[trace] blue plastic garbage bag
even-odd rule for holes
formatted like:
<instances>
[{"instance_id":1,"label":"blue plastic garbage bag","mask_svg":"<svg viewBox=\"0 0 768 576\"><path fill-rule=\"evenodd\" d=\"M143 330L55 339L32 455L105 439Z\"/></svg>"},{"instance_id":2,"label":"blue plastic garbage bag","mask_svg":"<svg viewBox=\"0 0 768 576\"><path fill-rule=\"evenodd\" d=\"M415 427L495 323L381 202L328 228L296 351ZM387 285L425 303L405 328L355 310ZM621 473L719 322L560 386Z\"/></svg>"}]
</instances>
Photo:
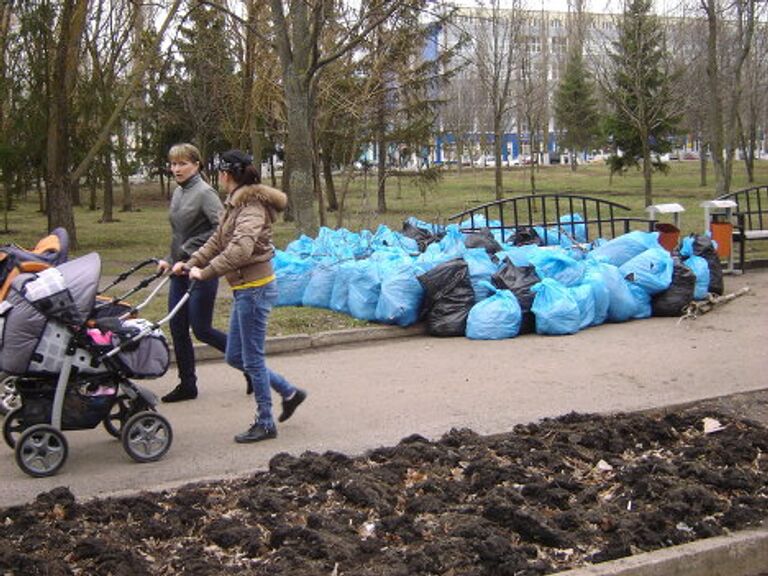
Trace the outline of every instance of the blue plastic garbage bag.
<instances>
[{"instance_id":1,"label":"blue plastic garbage bag","mask_svg":"<svg viewBox=\"0 0 768 576\"><path fill-rule=\"evenodd\" d=\"M489 297L479 302L472 307L467 318L466 335L469 339L488 340L495 340L515 337L519 333L521 318L521 310L517 299L510 290L498 289L486 281L482 281L483 288L492 293Z\"/></svg>"},{"instance_id":2,"label":"blue plastic garbage bag","mask_svg":"<svg viewBox=\"0 0 768 576\"><path fill-rule=\"evenodd\" d=\"M640 319L652 317L652 299L650 294L642 287L636 283L628 281L628 285L635 302L635 312L631 319Z\"/></svg>"},{"instance_id":3,"label":"blue plastic garbage bag","mask_svg":"<svg viewBox=\"0 0 768 576\"><path fill-rule=\"evenodd\" d=\"M356 260L343 262L340 264L336 274L331 294L330 305L330 309L339 313L350 314L348 297L349 293L349 288L351 276L356 264Z\"/></svg>"},{"instance_id":4,"label":"blue plastic garbage bag","mask_svg":"<svg viewBox=\"0 0 768 576\"><path fill-rule=\"evenodd\" d=\"M693 299L698 300L706 299L709 292L710 276L710 270L709 265L706 259L700 256L690 256L683 263L692 270L696 277Z\"/></svg>"},{"instance_id":5,"label":"blue plastic garbage bag","mask_svg":"<svg viewBox=\"0 0 768 576\"><path fill-rule=\"evenodd\" d=\"M389 227L384 224L380 224L378 227L371 240L371 245L375 252L376 251L384 247L390 247L399 245L395 232L390 229Z\"/></svg>"},{"instance_id":6,"label":"blue plastic garbage bag","mask_svg":"<svg viewBox=\"0 0 768 576\"><path fill-rule=\"evenodd\" d=\"M413 216L411 216L404 221L417 228L423 229L433 234L440 234L440 235L444 233L443 227L437 224L425 222Z\"/></svg>"},{"instance_id":7,"label":"blue plastic garbage bag","mask_svg":"<svg viewBox=\"0 0 768 576\"><path fill-rule=\"evenodd\" d=\"M340 228L336 230L323 226L315 239L315 249L312 255L317 258L330 257L340 261L367 256L370 251L368 245L363 241L363 237L356 232L351 232L345 228Z\"/></svg>"},{"instance_id":8,"label":"blue plastic garbage bag","mask_svg":"<svg viewBox=\"0 0 768 576\"><path fill-rule=\"evenodd\" d=\"M500 262L507 258L516 266L521 267L531 265L530 259L532 255L541 249L535 245L512 246L508 244L504 246L502 251L496 253L496 256Z\"/></svg>"},{"instance_id":9,"label":"blue plastic garbage bag","mask_svg":"<svg viewBox=\"0 0 768 576\"><path fill-rule=\"evenodd\" d=\"M407 326L414 324L419 317L424 296L424 289L416 277L423 271L412 262L400 261L387 268L386 274L382 274L381 289L375 312L375 319L379 322Z\"/></svg>"},{"instance_id":10,"label":"blue plastic garbage bag","mask_svg":"<svg viewBox=\"0 0 768 576\"><path fill-rule=\"evenodd\" d=\"M334 260L317 263L310 273L310 277L304 292L302 300L302 304L307 307L330 308L330 303L332 292L339 266L339 262Z\"/></svg>"},{"instance_id":11,"label":"blue plastic garbage bag","mask_svg":"<svg viewBox=\"0 0 768 576\"><path fill-rule=\"evenodd\" d=\"M303 233L299 238L289 243L286 248L285 252L305 258L311 255L314 249L314 243L313 239Z\"/></svg>"},{"instance_id":12,"label":"blue plastic garbage bag","mask_svg":"<svg viewBox=\"0 0 768 576\"><path fill-rule=\"evenodd\" d=\"M273 263L279 291L277 306L301 306L305 289L310 279L311 272L315 264L311 258L303 258L277 250Z\"/></svg>"},{"instance_id":13,"label":"blue plastic garbage bag","mask_svg":"<svg viewBox=\"0 0 768 576\"><path fill-rule=\"evenodd\" d=\"M529 258L530 262L536 269L537 274L542 278L552 278L566 286L573 286L581 283L584 275L584 264L571 257L560 249L555 248L551 249L541 249L532 253Z\"/></svg>"},{"instance_id":14,"label":"blue plastic garbage bag","mask_svg":"<svg viewBox=\"0 0 768 576\"><path fill-rule=\"evenodd\" d=\"M610 292L601 268L596 262L589 260L587 263L584 279L584 283L589 285L592 290L595 305L592 325L599 325L607 321L610 304Z\"/></svg>"},{"instance_id":15,"label":"blue plastic garbage bag","mask_svg":"<svg viewBox=\"0 0 768 576\"><path fill-rule=\"evenodd\" d=\"M556 335L572 334L578 332L581 320L581 316L578 304L571 294L566 286L551 278L545 278L531 289L535 292L532 310L536 319L536 330L537 334Z\"/></svg>"},{"instance_id":16,"label":"blue plastic garbage bag","mask_svg":"<svg viewBox=\"0 0 768 576\"><path fill-rule=\"evenodd\" d=\"M584 283L579 285L566 287L570 294L577 303L580 315L579 330L586 328L594 324L596 311L595 300L592 288L589 283Z\"/></svg>"},{"instance_id":17,"label":"blue plastic garbage bag","mask_svg":"<svg viewBox=\"0 0 768 576\"><path fill-rule=\"evenodd\" d=\"M634 257L618 268L624 277L629 279L652 295L665 291L671 285L673 270L673 261L669 252L662 247L653 247Z\"/></svg>"},{"instance_id":18,"label":"blue plastic garbage bag","mask_svg":"<svg viewBox=\"0 0 768 576\"><path fill-rule=\"evenodd\" d=\"M722 295L724 291L723 273L719 255L716 250L718 244L708 235L701 234L699 235L690 235L683 239L680 252L683 257L695 256L699 256L703 258L707 261L709 269L709 283L707 291L717 295Z\"/></svg>"},{"instance_id":19,"label":"blue plastic garbage bag","mask_svg":"<svg viewBox=\"0 0 768 576\"><path fill-rule=\"evenodd\" d=\"M599 263L599 267L608 290L609 298L609 305L607 315L607 321L614 322L624 322L631 319L638 311L638 306L635 298L632 293L628 284L617 267L606 263Z\"/></svg>"},{"instance_id":20,"label":"blue plastic garbage bag","mask_svg":"<svg viewBox=\"0 0 768 576\"><path fill-rule=\"evenodd\" d=\"M561 227L568 236L577 242L582 243L586 242L587 236L586 224L584 224L584 219L581 214L577 213L565 214L560 219Z\"/></svg>"},{"instance_id":21,"label":"blue plastic garbage bag","mask_svg":"<svg viewBox=\"0 0 768 576\"><path fill-rule=\"evenodd\" d=\"M354 317L362 320L373 321L376 317L376 310L381 288L381 281L377 263L371 259L355 261L349 277L348 300L349 313Z\"/></svg>"},{"instance_id":22,"label":"blue plastic garbage bag","mask_svg":"<svg viewBox=\"0 0 768 576\"><path fill-rule=\"evenodd\" d=\"M659 245L658 242L659 232L651 232L633 231L601 244L591 252L591 256L597 260L611 264L618 267L648 249Z\"/></svg>"},{"instance_id":23,"label":"blue plastic garbage bag","mask_svg":"<svg viewBox=\"0 0 768 576\"><path fill-rule=\"evenodd\" d=\"M465 243L464 234L456 224L451 224L446 227L445 235L439 242L440 249L445 259L452 259L462 257L467 249Z\"/></svg>"},{"instance_id":24,"label":"blue plastic garbage bag","mask_svg":"<svg viewBox=\"0 0 768 576\"><path fill-rule=\"evenodd\" d=\"M475 301L478 302L491 295L495 290L489 290L486 286L490 283L492 275L499 269L497 263L493 261L484 248L468 248L464 255L464 259L467 263L469 268L470 279L475 296Z\"/></svg>"}]
</instances>

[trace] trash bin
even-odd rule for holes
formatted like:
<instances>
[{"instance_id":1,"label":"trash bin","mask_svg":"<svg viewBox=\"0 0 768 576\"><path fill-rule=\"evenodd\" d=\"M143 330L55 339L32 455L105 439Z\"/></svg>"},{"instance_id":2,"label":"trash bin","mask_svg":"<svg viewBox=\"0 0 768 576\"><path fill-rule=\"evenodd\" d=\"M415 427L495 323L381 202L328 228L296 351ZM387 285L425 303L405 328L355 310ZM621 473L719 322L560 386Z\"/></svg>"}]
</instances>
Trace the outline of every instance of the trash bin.
<instances>
[{"instance_id":1,"label":"trash bin","mask_svg":"<svg viewBox=\"0 0 768 576\"><path fill-rule=\"evenodd\" d=\"M680 234L680 229L672 224L666 223L655 223L655 229L659 234L659 241L660 245L670 252L673 252L678 246Z\"/></svg>"},{"instance_id":2,"label":"trash bin","mask_svg":"<svg viewBox=\"0 0 768 576\"><path fill-rule=\"evenodd\" d=\"M716 251L719 257L724 259L729 258L731 252L731 248L733 228L733 224L729 221L721 220L715 217L710 224L711 237L715 241L717 246Z\"/></svg>"}]
</instances>

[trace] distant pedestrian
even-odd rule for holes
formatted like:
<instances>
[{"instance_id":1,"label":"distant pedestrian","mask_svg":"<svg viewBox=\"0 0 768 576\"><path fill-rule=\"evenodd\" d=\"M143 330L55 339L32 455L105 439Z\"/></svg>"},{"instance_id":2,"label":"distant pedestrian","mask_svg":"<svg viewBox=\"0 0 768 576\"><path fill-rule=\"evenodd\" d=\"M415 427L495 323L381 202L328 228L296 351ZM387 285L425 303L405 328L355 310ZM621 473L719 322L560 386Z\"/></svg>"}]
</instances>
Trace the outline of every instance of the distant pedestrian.
<instances>
[{"instance_id":1,"label":"distant pedestrian","mask_svg":"<svg viewBox=\"0 0 768 576\"><path fill-rule=\"evenodd\" d=\"M169 282L168 309L173 310L189 288L189 279L183 269L183 264L191 254L205 243L217 227L219 216L223 206L217 192L201 176L202 157L199 150L193 144L181 143L171 147L168 154L171 171L178 185L172 194L169 215L172 231L170 254L158 263L158 268L162 270L172 269L174 273ZM178 385L169 393L162 397L162 402L175 402L194 399L198 395L194 348L190 332L190 326L196 338L224 353L228 335L212 327L213 314L219 278L213 277L199 283L191 293L187 304L180 309L170 322L171 333L179 379Z\"/></svg>"},{"instance_id":2,"label":"distant pedestrian","mask_svg":"<svg viewBox=\"0 0 768 576\"><path fill-rule=\"evenodd\" d=\"M282 412L278 420L282 422L288 419L307 396L306 392L297 388L266 366L265 350L268 316L277 299L278 293L272 261L274 254L272 239L272 228L278 213L287 206L287 197L283 192L260 183L259 175L250 156L239 150L231 150L222 154L218 163L219 181L227 194L221 219L217 229L207 242L190 257L185 266L189 271L189 278L205 281L221 276L226 278L233 290L233 300L226 351L226 362L247 374L253 387L257 410L254 423L244 432L235 436L235 441L239 443L256 442L277 437L277 432L272 413L271 387L282 396Z\"/></svg>"}]
</instances>

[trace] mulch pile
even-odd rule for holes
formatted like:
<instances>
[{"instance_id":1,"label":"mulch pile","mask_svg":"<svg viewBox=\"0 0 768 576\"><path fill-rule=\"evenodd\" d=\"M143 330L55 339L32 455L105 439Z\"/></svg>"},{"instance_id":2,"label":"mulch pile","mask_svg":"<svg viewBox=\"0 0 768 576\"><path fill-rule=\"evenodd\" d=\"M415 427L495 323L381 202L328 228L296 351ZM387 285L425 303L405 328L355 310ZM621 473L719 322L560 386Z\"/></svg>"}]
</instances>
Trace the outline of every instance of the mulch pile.
<instances>
[{"instance_id":1,"label":"mulch pile","mask_svg":"<svg viewBox=\"0 0 768 576\"><path fill-rule=\"evenodd\" d=\"M277 454L267 471L242 480L188 485L180 489L79 503L65 487L40 494L32 504L0 510L0 572L21 575L214 575L229 574L365 576L424 575L500 576L547 574L760 525L768 514L768 430L756 423L710 412L691 411L660 415L632 414L605 416L576 414L517 427L510 433L484 437L467 430L452 430L435 443L417 435L405 438L396 446L377 449L355 458L338 453Z\"/></svg>"}]
</instances>

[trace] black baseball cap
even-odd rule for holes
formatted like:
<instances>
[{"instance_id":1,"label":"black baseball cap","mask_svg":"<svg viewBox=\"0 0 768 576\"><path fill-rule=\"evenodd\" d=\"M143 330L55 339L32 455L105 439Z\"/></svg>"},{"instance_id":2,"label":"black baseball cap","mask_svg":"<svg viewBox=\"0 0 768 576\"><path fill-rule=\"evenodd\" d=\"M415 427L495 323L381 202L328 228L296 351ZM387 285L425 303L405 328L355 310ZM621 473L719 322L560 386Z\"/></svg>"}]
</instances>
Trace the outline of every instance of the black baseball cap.
<instances>
[{"instance_id":1,"label":"black baseball cap","mask_svg":"<svg viewBox=\"0 0 768 576\"><path fill-rule=\"evenodd\" d=\"M219 160L216 166L217 170L222 171L230 172L238 174L243 172L246 167L252 164L253 158L249 154L237 149L233 149L225 152L220 155Z\"/></svg>"}]
</instances>

